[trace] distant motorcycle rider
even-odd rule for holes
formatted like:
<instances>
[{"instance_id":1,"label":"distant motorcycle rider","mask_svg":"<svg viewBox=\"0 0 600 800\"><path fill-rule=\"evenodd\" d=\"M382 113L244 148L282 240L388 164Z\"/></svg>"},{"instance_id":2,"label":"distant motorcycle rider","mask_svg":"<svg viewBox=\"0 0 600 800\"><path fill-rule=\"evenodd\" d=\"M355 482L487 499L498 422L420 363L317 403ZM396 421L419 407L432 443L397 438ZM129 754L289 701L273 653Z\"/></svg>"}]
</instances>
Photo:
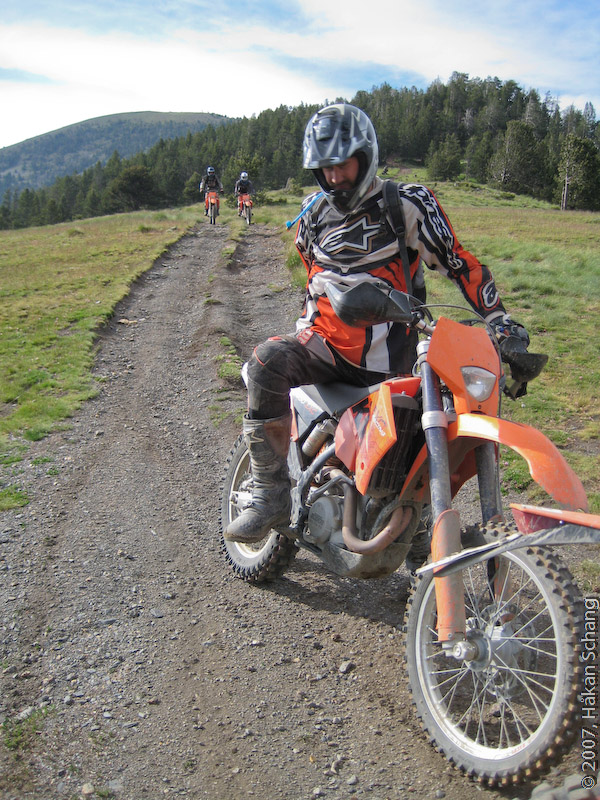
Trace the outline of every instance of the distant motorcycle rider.
<instances>
[{"instance_id":1,"label":"distant motorcycle rider","mask_svg":"<svg viewBox=\"0 0 600 800\"><path fill-rule=\"evenodd\" d=\"M208 166L206 173L199 186L199 191L205 193L205 215L208 215L209 200L208 193L209 190L217 191L219 193L223 193L223 186L215 170L212 166ZM217 193L217 208L219 208L220 204L219 198Z\"/></svg>"},{"instance_id":2,"label":"distant motorcycle rider","mask_svg":"<svg viewBox=\"0 0 600 800\"><path fill-rule=\"evenodd\" d=\"M385 323L358 329L347 325L336 316L324 289L329 283L346 288L362 282L383 282L393 289L406 290L399 240L384 199L384 182L377 176L378 146L374 128L366 113L350 104L334 104L321 109L309 120L304 136L303 167L312 171L324 195L300 218L295 242L308 276L303 312L297 322L295 334L273 337L256 347L248 365L248 410L243 421L243 432L248 446L253 482L252 502L223 532L226 540L250 543L260 541L272 528L289 523L290 489L287 462L291 425L289 389L298 385L338 381L363 386L373 385L393 375L410 373L414 359L414 341L405 325ZM459 243L450 223L432 192L420 184L394 184L403 212L413 294L425 296L422 263L452 280L472 307L491 324L517 328L523 340L529 341L525 330L507 317L490 271ZM421 534L425 546L413 539L414 564L427 558L428 532L423 528ZM316 193L303 201L306 208Z\"/></svg>"},{"instance_id":3,"label":"distant motorcycle rider","mask_svg":"<svg viewBox=\"0 0 600 800\"><path fill-rule=\"evenodd\" d=\"M235 184L234 191L235 196L238 198L238 215L241 216L243 211L243 207L241 198L243 194L248 194L252 195L254 191L253 186L248 176L248 172L242 171L238 179Z\"/></svg>"}]
</instances>

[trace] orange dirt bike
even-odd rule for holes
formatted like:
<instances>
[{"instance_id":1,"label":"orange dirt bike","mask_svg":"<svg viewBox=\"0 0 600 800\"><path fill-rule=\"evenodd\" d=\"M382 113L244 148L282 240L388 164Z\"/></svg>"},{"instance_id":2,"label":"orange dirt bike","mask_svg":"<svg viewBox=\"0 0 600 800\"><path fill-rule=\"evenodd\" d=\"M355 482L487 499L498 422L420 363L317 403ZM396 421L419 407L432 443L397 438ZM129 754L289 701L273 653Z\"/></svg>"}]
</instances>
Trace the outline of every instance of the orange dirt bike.
<instances>
[{"instance_id":1,"label":"orange dirt bike","mask_svg":"<svg viewBox=\"0 0 600 800\"><path fill-rule=\"evenodd\" d=\"M512 348L514 335L499 343L480 317L458 322L443 316L434 321L430 308L380 283L364 283L346 291L331 286L326 290L338 317L350 325L402 322L420 334L413 376L392 378L367 389L339 384L303 386L291 390L292 434L288 459L292 502L289 522L253 545L222 541L223 553L236 576L258 583L280 575L300 548L317 555L335 574L355 578L377 578L391 574L402 565L423 519L431 519L431 562L418 569L406 607L404 634L406 669L417 714L431 741L459 769L488 785L505 785L543 773L570 745L577 730L578 698L587 677L585 623L589 610L571 576L550 547L566 543L600 543L600 517L586 514L587 500L582 484L554 445L536 429L500 418L501 391L512 395L541 372L547 357ZM512 507L516 526L505 520L500 498L499 445L513 449L526 460L532 477L563 510L520 505ZM250 503L252 486L247 446L240 436L228 459L222 497L223 528ZM464 527L452 503L460 488L474 477L481 523ZM510 365L510 378L503 374L502 359Z\"/></svg>"},{"instance_id":2,"label":"orange dirt bike","mask_svg":"<svg viewBox=\"0 0 600 800\"><path fill-rule=\"evenodd\" d=\"M207 190L208 200L208 212L209 220L210 224L216 224L216 219L219 214L219 201L218 192L215 190Z\"/></svg>"},{"instance_id":3,"label":"orange dirt bike","mask_svg":"<svg viewBox=\"0 0 600 800\"><path fill-rule=\"evenodd\" d=\"M251 195L247 193L242 193L239 198L239 203L241 207L242 215L246 221L247 225L251 225L253 204L252 202Z\"/></svg>"}]
</instances>

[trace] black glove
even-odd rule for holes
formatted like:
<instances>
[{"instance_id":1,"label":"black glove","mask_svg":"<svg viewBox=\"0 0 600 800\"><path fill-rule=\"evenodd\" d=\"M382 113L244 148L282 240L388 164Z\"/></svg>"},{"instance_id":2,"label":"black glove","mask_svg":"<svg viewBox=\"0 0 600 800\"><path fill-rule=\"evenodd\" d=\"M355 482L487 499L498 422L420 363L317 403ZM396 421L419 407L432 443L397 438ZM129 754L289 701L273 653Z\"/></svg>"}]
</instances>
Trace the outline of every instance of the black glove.
<instances>
[{"instance_id":1,"label":"black glove","mask_svg":"<svg viewBox=\"0 0 600 800\"><path fill-rule=\"evenodd\" d=\"M490 324L500 344L501 353L513 351L525 353L530 342L529 336L524 326L517 322L513 321L509 315L503 315L492 320Z\"/></svg>"},{"instance_id":2,"label":"black glove","mask_svg":"<svg viewBox=\"0 0 600 800\"><path fill-rule=\"evenodd\" d=\"M526 354L530 339L525 327L519 323L512 320L508 314L494 319L490 322L500 346L500 351L503 361L509 364L513 380L510 386L505 383L503 388L504 392L514 399L527 395L527 380L520 375L520 363L519 354Z\"/></svg>"}]
</instances>

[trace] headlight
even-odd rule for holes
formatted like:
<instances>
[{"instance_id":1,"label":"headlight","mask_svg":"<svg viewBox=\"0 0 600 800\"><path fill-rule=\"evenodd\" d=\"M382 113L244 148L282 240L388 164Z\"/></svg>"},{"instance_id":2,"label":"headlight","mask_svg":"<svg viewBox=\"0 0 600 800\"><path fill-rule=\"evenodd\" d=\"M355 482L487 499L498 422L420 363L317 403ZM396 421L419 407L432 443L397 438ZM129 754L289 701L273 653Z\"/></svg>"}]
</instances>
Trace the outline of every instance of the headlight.
<instances>
[{"instance_id":1,"label":"headlight","mask_svg":"<svg viewBox=\"0 0 600 800\"><path fill-rule=\"evenodd\" d=\"M488 399L493 392L497 379L496 375L482 368L473 366L460 368L468 392L476 401L482 402Z\"/></svg>"}]
</instances>

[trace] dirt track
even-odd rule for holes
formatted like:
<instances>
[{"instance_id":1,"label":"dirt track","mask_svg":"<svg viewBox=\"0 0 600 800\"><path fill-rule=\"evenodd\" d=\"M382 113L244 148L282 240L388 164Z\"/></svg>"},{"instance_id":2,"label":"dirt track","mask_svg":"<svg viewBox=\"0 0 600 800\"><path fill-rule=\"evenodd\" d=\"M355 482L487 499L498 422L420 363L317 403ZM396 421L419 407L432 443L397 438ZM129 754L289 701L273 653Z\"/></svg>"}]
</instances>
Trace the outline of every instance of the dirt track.
<instances>
[{"instance_id":1,"label":"dirt track","mask_svg":"<svg viewBox=\"0 0 600 800\"><path fill-rule=\"evenodd\" d=\"M101 393L71 420L69 428L33 446L20 479L33 500L24 510L0 515L0 658L0 714L15 731L18 716L39 721L39 732L15 750L0 744L0 796L14 800L113 796L121 800L171 796L225 800L249 797L298 799L365 797L381 800L411 797L462 800L527 797L526 787L503 792L477 787L436 753L421 735L403 676L399 630L408 588L406 572L372 583L336 578L310 556L300 554L284 578L259 589L232 577L220 552L218 529L219 488L223 464L238 430L245 397L241 387L217 378L217 357L225 351L219 338L227 336L246 358L253 344L272 334L291 331L303 294L291 288L282 261L279 231L253 225L228 266L221 258L227 228L204 224L178 244L139 281L99 338L96 371Z\"/></svg>"}]
</instances>

